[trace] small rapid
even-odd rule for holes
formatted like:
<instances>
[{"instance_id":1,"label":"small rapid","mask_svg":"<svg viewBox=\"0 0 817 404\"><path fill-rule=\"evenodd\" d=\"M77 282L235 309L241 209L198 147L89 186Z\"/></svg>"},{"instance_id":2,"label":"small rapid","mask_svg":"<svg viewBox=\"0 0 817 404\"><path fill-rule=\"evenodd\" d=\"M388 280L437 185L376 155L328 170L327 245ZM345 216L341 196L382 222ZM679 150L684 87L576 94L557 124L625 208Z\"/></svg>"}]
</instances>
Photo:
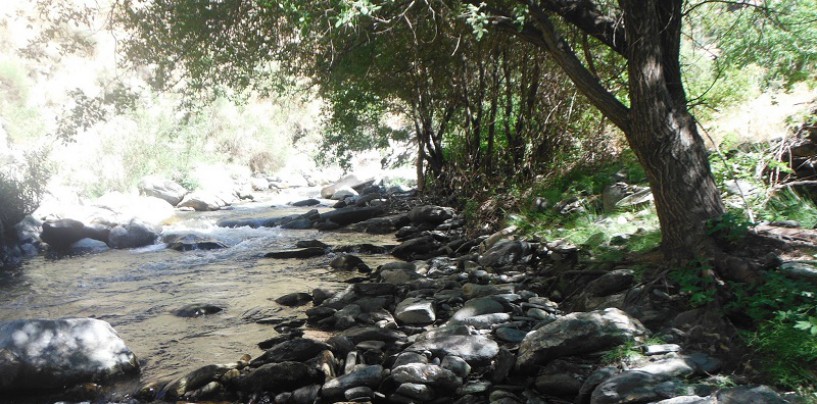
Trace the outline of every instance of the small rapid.
<instances>
[{"instance_id":1,"label":"small rapid","mask_svg":"<svg viewBox=\"0 0 817 404\"><path fill-rule=\"evenodd\" d=\"M220 241L229 248L178 252L160 244L129 250L109 250L98 253L53 259L41 254L26 261L21 269L0 275L0 321L36 318L93 317L109 322L140 360L142 383L183 374L203 365L236 361L244 354L255 356L261 353L256 344L277 335L274 326L256 323L260 319L302 317L304 308L287 308L274 303L275 298L291 292L309 292L315 288L338 290L344 288L343 275L330 272L327 266L333 255L307 259L277 260L262 257L266 252L291 248L300 240L317 239L331 245L365 243L394 244L394 237L349 233L325 233L314 230L286 230L264 227L220 227L218 223L229 220L277 217L307 212L308 208L295 208L262 202L252 202L213 212L178 212L174 220L163 228L162 235L193 234ZM188 304L212 304L225 309L218 313L192 318L180 318L172 312ZM374 266L388 257L361 257Z\"/></svg>"}]
</instances>

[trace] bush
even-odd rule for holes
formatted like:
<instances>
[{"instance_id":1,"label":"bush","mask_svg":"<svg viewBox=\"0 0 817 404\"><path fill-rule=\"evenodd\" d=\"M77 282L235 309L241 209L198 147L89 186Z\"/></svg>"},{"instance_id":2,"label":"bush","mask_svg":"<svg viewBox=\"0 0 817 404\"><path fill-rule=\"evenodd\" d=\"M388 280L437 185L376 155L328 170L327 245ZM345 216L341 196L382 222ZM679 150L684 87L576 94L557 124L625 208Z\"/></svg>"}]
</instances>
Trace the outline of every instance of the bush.
<instances>
[{"instance_id":1,"label":"bush","mask_svg":"<svg viewBox=\"0 0 817 404\"><path fill-rule=\"evenodd\" d=\"M6 244L16 241L14 225L21 221L25 216L33 212L38 206L41 199L45 192L46 183L50 175L50 166L47 162L47 149L25 153L23 162L6 164L0 172L0 269L7 267L11 264L10 259L6 254Z\"/></svg>"}]
</instances>

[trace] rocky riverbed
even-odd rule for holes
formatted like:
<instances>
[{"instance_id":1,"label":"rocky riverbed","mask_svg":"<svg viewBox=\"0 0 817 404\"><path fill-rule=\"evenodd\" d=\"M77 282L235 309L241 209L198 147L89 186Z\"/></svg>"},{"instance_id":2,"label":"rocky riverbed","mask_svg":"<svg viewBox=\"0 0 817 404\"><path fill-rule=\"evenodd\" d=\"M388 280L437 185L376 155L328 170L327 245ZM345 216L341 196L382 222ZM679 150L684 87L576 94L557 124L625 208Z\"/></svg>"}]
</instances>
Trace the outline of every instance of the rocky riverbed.
<instances>
[{"instance_id":1,"label":"rocky riverbed","mask_svg":"<svg viewBox=\"0 0 817 404\"><path fill-rule=\"evenodd\" d=\"M309 239L298 240L292 247L270 249L258 260L296 261L328 257L328 267L349 285L337 291L324 288L283 294L270 304L283 309L297 307L300 314L267 316L257 321L275 327L275 336L255 342L260 350L235 357L232 362L207 364L174 377L142 383L137 389L111 397L104 387L110 380L132 377L132 369L107 361L108 367L70 381L83 387L71 389L72 398L137 402L168 401L222 401L292 403L336 402L445 403L711 403L788 402L789 398L763 386L743 385L726 387L720 372L731 373L716 349L707 349L706 338L714 345L731 334L703 311L677 312L677 288L671 285L638 283L634 269L616 265L596 266L583 262L576 247L560 241L518 239L512 229L473 239L466 236L462 216L450 208L424 204L410 195L370 187L363 195L340 195L334 208L270 218L235 218L219 223L223 227L248 228L270 226L338 232L395 234L397 244L331 244ZM0 341L0 388L14 391L16 381L48 366L26 362L25 346ZM195 238L166 240L181 251L225 247ZM219 306L195 305L178 308L177 316L206 317L220 311ZM59 344L76 360L81 356L69 347L88 345L86 335L74 332L75 338ZM19 343L16 331L4 328L1 333ZM114 354L135 363L121 348ZM293 205L311 205L312 201L294 201ZM32 338L41 331L28 329ZM110 366L123 371L111 373Z\"/></svg>"}]
</instances>

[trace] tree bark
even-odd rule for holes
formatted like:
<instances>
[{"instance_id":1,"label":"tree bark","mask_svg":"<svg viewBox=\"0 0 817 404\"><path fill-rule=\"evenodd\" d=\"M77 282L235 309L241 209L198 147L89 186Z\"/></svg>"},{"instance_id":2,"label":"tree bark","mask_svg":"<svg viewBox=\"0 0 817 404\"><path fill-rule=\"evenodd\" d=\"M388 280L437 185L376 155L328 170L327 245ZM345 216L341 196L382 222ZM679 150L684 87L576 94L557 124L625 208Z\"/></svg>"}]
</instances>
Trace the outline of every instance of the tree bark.
<instances>
[{"instance_id":1,"label":"tree bark","mask_svg":"<svg viewBox=\"0 0 817 404\"><path fill-rule=\"evenodd\" d=\"M679 59L682 9L683 0L619 0L626 36L622 39L619 30L606 30L617 39L603 42L624 56L628 65L630 106L626 106L616 99L581 62L550 19L554 13L598 38L601 30L590 32L581 24L576 24L574 19L595 13L595 9L588 9L588 14L564 6L569 4L579 8L593 5L590 1L569 2L558 0L548 0L540 3L543 7L528 3L532 19L520 29L507 14L496 19L495 26L519 37L546 51L571 79L579 91L614 124L621 129L645 170L654 196L662 234L662 247L669 258L682 260L700 257L715 257L720 254L706 228L706 222L723 214L724 208L710 168L704 143L697 130L695 121L687 109L687 102L682 83Z\"/></svg>"},{"instance_id":2,"label":"tree bark","mask_svg":"<svg viewBox=\"0 0 817 404\"><path fill-rule=\"evenodd\" d=\"M655 204L662 230L662 247L669 256L681 259L689 259L702 254L711 255L711 241L707 233L706 222L723 214L724 210L719 193L710 170L704 143L697 130L695 122L687 109L678 60L681 26L681 0L621 0L628 42L628 63L630 107L629 113L630 129L624 134L645 170L655 199Z\"/></svg>"}]
</instances>

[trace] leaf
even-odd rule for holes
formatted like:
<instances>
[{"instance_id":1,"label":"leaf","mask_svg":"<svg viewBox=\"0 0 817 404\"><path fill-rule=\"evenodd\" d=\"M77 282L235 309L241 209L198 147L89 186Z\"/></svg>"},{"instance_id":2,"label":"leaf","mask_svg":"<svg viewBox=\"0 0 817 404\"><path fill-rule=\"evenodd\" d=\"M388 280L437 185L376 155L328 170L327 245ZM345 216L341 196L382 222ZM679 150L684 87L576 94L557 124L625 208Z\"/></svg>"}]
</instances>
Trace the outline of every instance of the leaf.
<instances>
[{"instance_id":1,"label":"leaf","mask_svg":"<svg viewBox=\"0 0 817 404\"><path fill-rule=\"evenodd\" d=\"M797 321L794 326L795 329L804 330L808 330L812 328L812 324L808 321Z\"/></svg>"}]
</instances>

